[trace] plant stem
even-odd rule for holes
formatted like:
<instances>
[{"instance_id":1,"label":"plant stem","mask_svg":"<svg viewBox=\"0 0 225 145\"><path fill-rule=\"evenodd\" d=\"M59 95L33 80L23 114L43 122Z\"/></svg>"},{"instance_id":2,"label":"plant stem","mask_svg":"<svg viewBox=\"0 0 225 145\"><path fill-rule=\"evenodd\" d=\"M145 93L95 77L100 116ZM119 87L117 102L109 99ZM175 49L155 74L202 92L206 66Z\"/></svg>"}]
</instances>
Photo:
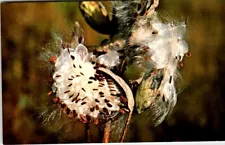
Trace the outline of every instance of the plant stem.
<instances>
[{"instance_id":1,"label":"plant stem","mask_svg":"<svg viewBox=\"0 0 225 145\"><path fill-rule=\"evenodd\" d=\"M87 123L85 125L85 133L86 137L87 141L86 139L87 143L88 143L92 142L91 141L90 129L90 125L91 124Z\"/></svg>"},{"instance_id":2,"label":"plant stem","mask_svg":"<svg viewBox=\"0 0 225 145\"><path fill-rule=\"evenodd\" d=\"M104 133L103 140L102 142L105 143L109 143L110 132L111 128L111 121L109 120L106 124L104 129Z\"/></svg>"},{"instance_id":3,"label":"plant stem","mask_svg":"<svg viewBox=\"0 0 225 145\"><path fill-rule=\"evenodd\" d=\"M126 123L125 127L123 131L123 134L122 134L120 142L123 142L125 138L127 132L128 126L129 126L132 115L132 111L131 110L126 121Z\"/></svg>"}]
</instances>

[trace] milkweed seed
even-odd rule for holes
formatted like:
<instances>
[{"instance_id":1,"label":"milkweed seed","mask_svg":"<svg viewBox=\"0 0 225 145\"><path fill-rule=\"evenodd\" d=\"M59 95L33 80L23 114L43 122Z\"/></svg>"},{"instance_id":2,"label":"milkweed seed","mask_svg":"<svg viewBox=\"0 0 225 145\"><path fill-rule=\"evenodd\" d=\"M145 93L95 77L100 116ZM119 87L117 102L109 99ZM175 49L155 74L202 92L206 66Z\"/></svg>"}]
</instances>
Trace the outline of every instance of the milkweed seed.
<instances>
[{"instance_id":1,"label":"milkweed seed","mask_svg":"<svg viewBox=\"0 0 225 145\"><path fill-rule=\"evenodd\" d=\"M109 107L112 107L112 104L108 103L105 104Z\"/></svg>"},{"instance_id":2,"label":"milkweed seed","mask_svg":"<svg viewBox=\"0 0 225 145\"><path fill-rule=\"evenodd\" d=\"M68 97L70 98L74 96L75 95L73 94Z\"/></svg>"},{"instance_id":3,"label":"milkweed seed","mask_svg":"<svg viewBox=\"0 0 225 145\"><path fill-rule=\"evenodd\" d=\"M76 57L72 55L70 56L72 60L76 59L74 58Z\"/></svg>"},{"instance_id":4,"label":"milkweed seed","mask_svg":"<svg viewBox=\"0 0 225 145\"><path fill-rule=\"evenodd\" d=\"M95 99L95 102L99 103L100 101L97 99Z\"/></svg>"},{"instance_id":5,"label":"milkweed seed","mask_svg":"<svg viewBox=\"0 0 225 145\"><path fill-rule=\"evenodd\" d=\"M81 105L87 104L86 103L86 102L82 102Z\"/></svg>"},{"instance_id":6,"label":"milkweed seed","mask_svg":"<svg viewBox=\"0 0 225 145\"><path fill-rule=\"evenodd\" d=\"M65 94L70 92L70 90L64 92Z\"/></svg>"}]
</instances>

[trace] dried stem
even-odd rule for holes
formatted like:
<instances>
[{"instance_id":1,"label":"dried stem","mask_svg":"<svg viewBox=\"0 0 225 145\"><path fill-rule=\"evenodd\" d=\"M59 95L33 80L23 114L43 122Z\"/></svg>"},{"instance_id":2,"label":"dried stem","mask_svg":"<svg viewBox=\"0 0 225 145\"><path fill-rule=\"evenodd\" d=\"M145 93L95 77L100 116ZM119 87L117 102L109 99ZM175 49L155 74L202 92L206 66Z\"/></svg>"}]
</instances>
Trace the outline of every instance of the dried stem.
<instances>
[{"instance_id":1,"label":"dried stem","mask_svg":"<svg viewBox=\"0 0 225 145\"><path fill-rule=\"evenodd\" d=\"M128 128L129 125L131 120L132 115L132 111L130 111L130 112L127 119L125 127L123 131L123 134L122 134L120 142L123 142L125 138Z\"/></svg>"},{"instance_id":2,"label":"dried stem","mask_svg":"<svg viewBox=\"0 0 225 145\"><path fill-rule=\"evenodd\" d=\"M104 130L104 134L102 142L105 143L109 143L110 134L111 126L111 121L109 120L106 124Z\"/></svg>"},{"instance_id":3,"label":"dried stem","mask_svg":"<svg viewBox=\"0 0 225 145\"><path fill-rule=\"evenodd\" d=\"M88 143L92 142L91 141L90 126L90 125L91 124L87 123L85 125L85 134L87 141L86 139L87 143Z\"/></svg>"}]
</instances>

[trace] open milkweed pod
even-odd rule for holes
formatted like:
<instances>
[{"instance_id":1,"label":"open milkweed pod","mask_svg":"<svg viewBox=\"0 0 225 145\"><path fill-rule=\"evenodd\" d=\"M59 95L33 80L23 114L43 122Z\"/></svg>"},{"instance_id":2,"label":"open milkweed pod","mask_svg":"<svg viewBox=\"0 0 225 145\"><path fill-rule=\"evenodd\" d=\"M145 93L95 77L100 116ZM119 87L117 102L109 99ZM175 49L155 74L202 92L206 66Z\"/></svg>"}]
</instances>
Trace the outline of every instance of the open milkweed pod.
<instances>
[{"instance_id":1,"label":"open milkweed pod","mask_svg":"<svg viewBox=\"0 0 225 145\"><path fill-rule=\"evenodd\" d=\"M150 17L146 16L147 17L142 17L136 21L132 29L132 33L130 39L129 37L129 42L130 48L128 48L127 53L131 62L128 64L136 64L143 68L150 69L155 67L159 69L175 63L179 64L182 60L185 55L188 51L188 46L185 40L183 40L186 30L186 22L168 23L162 22L158 17L157 13L155 12ZM150 62L155 65L146 65L147 62Z\"/></svg>"},{"instance_id":2,"label":"open milkweed pod","mask_svg":"<svg viewBox=\"0 0 225 145\"><path fill-rule=\"evenodd\" d=\"M156 126L160 124L165 118L173 109L177 101L177 97L176 88L175 82L177 78L177 68L183 66L182 60L184 56L190 56L188 50L188 46L185 40L183 40L186 30L186 22L163 22L155 11L151 15L147 15L142 17L139 17L133 26L131 36L128 41L129 41L130 46L127 51L129 59L128 66L135 64L144 70L143 77L141 82L137 89L136 95L135 97L136 109L138 113L144 115L149 121L151 125Z\"/></svg>"},{"instance_id":3,"label":"open milkweed pod","mask_svg":"<svg viewBox=\"0 0 225 145\"><path fill-rule=\"evenodd\" d=\"M78 118L81 122L86 123L104 124L110 120L116 119L121 113L129 113L130 117L128 117L128 126L133 109L134 103L133 96L132 92L127 84L120 77L116 75L108 69L100 66L97 63L90 61L92 57L87 48L82 44L78 44L76 48L69 48L61 49L60 55L56 58L55 63L55 71L53 75L54 82L53 85L53 92L58 99L57 103L59 104L66 114L70 117ZM127 127L126 125L125 131Z\"/></svg>"}]
</instances>

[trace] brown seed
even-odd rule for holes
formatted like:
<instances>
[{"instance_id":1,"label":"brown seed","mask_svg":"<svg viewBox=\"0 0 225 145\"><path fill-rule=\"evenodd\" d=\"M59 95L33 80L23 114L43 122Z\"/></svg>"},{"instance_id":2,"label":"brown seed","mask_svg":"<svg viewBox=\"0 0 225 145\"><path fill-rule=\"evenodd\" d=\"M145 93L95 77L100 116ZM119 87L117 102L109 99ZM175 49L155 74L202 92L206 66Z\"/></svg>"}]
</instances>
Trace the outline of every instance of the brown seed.
<instances>
[{"instance_id":1,"label":"brown seed","mask_svg":"<svg viewBox=\"0 0 225 145\"><path fill-rule=\"evenodd\" d=\"M109 100L105 99L104 100L105 103L111 102Z\"/></svg>"},{"instance_id":2,"label":"brown seed","mask_svg":"<svg viewBox=\"0 0 225 145\"><path fill-rule=\"evenodd\" d=\"M103 87L105 85L98 85L98 87Z\"/></svg>"},{"instance_id":3,"label":"brown seed","mask_svg":"<svg viewBox=\"0 0 225 145\"><path fill-rule=\"evenodd\" d=\"M83 98L82 101L84 101L87 97L87 96Z\"/></svg>"},{"instance_id":4,"label":"brown seed","mask_svg":"<svg viewBox=\"0 0 225 145\"><path fill-rule=\"evenodd\" d=\"M97 66L92 67L95 69L98 69L100 67L96 65Z\"/></svg>"},{"instance_id":5,"label":"brown seed","mask_svg":"<svg viewBox=\"0 0 225 145\"><path fill-rule=\"evenodd\" d=\"M99 110L99 106L97 105L95 106L96 110Z\"/></svg>"},{"instance_id":6,"label":"brown seed","mask_svg":"<svg viewBox=\"0 0 225 145\"><path fill-rule=\"evenodd\" d=\"M97 81L96 80L96 78L91 76L91 77L88 78L91 80Z\"/></svg>"},{"instance_id":7,"label":"brown seed","mask_svg":"<svg viewBox=\"0 0 225 145\"><path fill-rule=\"evenodd\" d=\"M191 57L191 52L188 52L184 55L187 57Z\"/></svg>"},{"instance_id":8,"label":"brown seed","mask_svg":"<svg viewBox=\"0 0 225 145\"><path fill-rule=\"evenodd\" d=\"M70 56L72 60L76 59L74 58L76 57L72 55Z\"/></svg>"},{"instance_id":9,"label":"brown seed","mask_svg":"<svg viewBox=\"0 0 225 145\"><path fill-rule=\"evenodd\" d=\"M64 92L65 94L70 92L70 90L68 90Z\"/></svg>"},{"instance_id":10,"label":"brown seed","mask_svg":"<svg viewBox=\"0 0 225 145\"><path fill-rule=\"evenodd\" d=\"M74 96L75 95L73 94L68 97L70 98Z\"/></svg>"},{"instance_id":11,"label":"brown seed","mask_svg":"<svg viewBox=\"0 0 225 145\"><path fill-rule=\"evenodd\" d=\"M81 71L80 74L84 76L84 75Z\"/></svg>"},{"instance_id":12,"label":"brown seed","mask_svg":"<svg viewBox=\"0 0 225 145\"><path fill-rule=\"evenodd\" d=\"M67 108L69 107L65 106L63 109L63 113L67 114Z\"/></svg>"},{"instance_id":13,"label":"brown seed","mask_svg":"<svg viewBox=\"0 0 225 145\"><path fill-rule=\"evenodd\" d=\"M169 81L170 84L172 81L172 76L170 76Z\"/></svg>"},{"instance_id":14,"label":"brown seed","mask_svg":"<svg viewBox=\"0 0 225 145\"><path fill-rule=\"evenodd\" d=\"M82 99L78 98L75 103L77 103Z\"/></svg>"},{"instance_id":15,"label":"brown seed","mask_svg":"<svg viewBox=\"0 0 225 145\"><path fill-rule=\"evenodd\" d=\"M108 115L109 114L108 110L104 107L102 110L104 113Z\"/></svg>"},{"instance_id":16,"label":"brown seed","mask_svg":"<svg viewBox=\"0 0 225 145\"><path fill-rule=\"evenodd\" d=\"M83 88L81 89L85 92L87 91Z\"/></svg>"},{"instance_id":17,"label":"brown seed","mask_svg":"<svg viewBox=\"0 0 225 145\"><path fill-rule=\"evenodd\" d=\"M77 98L76 97L72 99L72 102L76 101Z\"/></svg>"},{"instance_id":18,"label":"brown seed","mask_svg":"<svg viewBox=\"0 0 225 145\"><path fill-rule=\"evenodd\" d=\"M128 112L130 111L126 108L120 108L119 112L121 112L123 114L127 112Z\"/></svg>"},{"instance_id":19,"label":"brown seed","mask_svg":"<svg viewBox=\"0 0 225 145\"><path fill-rule=\"evenodd\" d=\"M82 43L84 39L81 35L78 39L78 43Z\"/></svg>"},{"instance_id":20,"label":"brown seed","mask_svg":"<svg viewBox=\"0 0 225 145\"><path fill-rule=\"evenodd\" d=\"M109 81L108 80L108 85L113 86L114 85L113 82Z\"/></svg>"},{"instance_id":21,"label":"brown seed","mask_svg":"<svg viewBox=\"0 0 225 145\"><path fill-rule=\"evenodd\" d=\"M98 118L94 118L94 124L98 125L99 121Z\"/></svg>"},{"instance_id":22,"label":"brown seed","mask_svg":"<svg viewBox=\"0 0 225 145\"><path fill-rule=\"evenodd\" d=\"M70 109L68 108L66 108L66 114L69 115L70 113Z\"/></svg>"},{"instance_id":23,"label":"brown seed","mask_svg":"<svg viewBox=\"0 0 225 145\"><path fill-rule=\"evenodd\" d=\"M120 100L124 103L128 102L127 101L127 98L122 95L120 95Z\"/></svg>"},{"instance_id":24,"label":"brown seed","mask_svg":"<svg viewBox=\"0 0 225 145\"><path fill-rule=\"evenodd\" d=\"M114 89L114 86L110 85L108 86L110 89Z\"/></svg>"},{"instance_id":25,"label":"brown seed","mask_svg":"<svg viewBox=\"0 0 225 145\"><path fill-rule=\"evenodd\" d=\"M70 48L68 44L67 45L67 49L69 54L70 52L69 48Z\"/></svg>"},{"instance_id":26,"label":"brown seed","mask_svg":"<svg viewBox=\"0 0 225 145\"><path fill-rule=\"evenodd\" d=\"M95 102L99 103L100 101L97 99L95 99Z\"/></svg>"},{"instance_id":27,"label":"brown seed","mask_svg":"<svg viewBox=\"0 0 225 145\"><path fill-rule=\"evenodd\" d=\"M92 108L91 106L90 111L93 112L95 108L93 106Z\"/></svg>"},{"instance_id":28,"label":"brown seed","mask_svg":"<svg viewBox=\"0 0 225 145\"><path fill-rule=\"evenodd\" d=\"M115 92L117 90L113 89L110 89L110 92Z\"/></svg>"},{"instance_id":29,"label":"brown seed","mask_svg":"<svg viewBox=\"0 0 225 145\"><path fill-rule=\"evenodd\" d=\"M50 91L47 93L47 96L53 95L51 94L54 92Z\"/></svg>"},{"instance_id":30,"label":"brown seed","mask_svg":"<svg viewBox=\"0 0 225 145\"><path fill-rule=\"evenodd\" d=\"M56 77L61 77L61 75L56 75Z\"/></svg>"},{"instance_id":31,"label":"brown seed","mask_svg":"<svg viewBox=\"0 0 225 145\"><path fill-rule=\"evenodd\" d=\"M73 111L70 111L69 115L67 116L70 117L72 117L70 118L74 117L74 115Z\"/></svg>"},{"instance_id":32,"label":"brown seed","mask_svg":"<svg viewBox=\"0 0 225 145\"><path fill-rule=\"evenodd\" d=\"M55 104L59 103L60 100L59 97L54 97L52 100L53 103Z\"/></svg>"},{"instance_id":33,"label":"brown seed","mask_svg":"<svg viewBox=\"0 0 225 145\"><path fill-rule=\"evenodd\" d=\"M150 49L148 46L144 46L142 47L145 53L146 52Z\"/></svg>"},{"instance_id":34,"label":"brown seed","mask_svg":"<svg viewBox=\"0 0 225 145\"><path fill-rule=\"evenodd\" d=\"M62 109L66 107L66 105L61 103L60 105L60 109L61 107Z\"/></svg>"},{"instance_id":35,"label":"brown seed","mask_svg":"<svg viewBox=\"0 0 225 145\"><path fill-rule=\"evenodd\" d=\"M179 54L179 59L181 62L181 56Z\"/></svg>"},{"instance_id":36,"label":"brown seed","mask_svg":"<svg viewBox=\"0 0 225 145\"><path fill-rule=\"evenodd\" d=\"M55 64L55 63L57 59L55 56L51 56L49 59L49 61L51 64Z\"/></svg>"},{"instance_id":37,"label":"brown seed","mask_svg":"<svg viewBox=\"0 0 225 145\"><path fill-rule=\"evenodd\" d=\"M123 114L125 114L126 113L124 109L120 109L119 112Z\"/></svg>"},{"instance_id":38,"label":"brown seed","mask_svg":"<svg viewBox=\"0 0 225 145\"><path fill-rule=\"evenodd\" d=\"M181 68L184 66L183 62L181 60L178 64L178 67Z\"/></svg>"},{"instance_id":39,"label":"brown seed","mask_svg":"<svg viewBox=\"0 0 225 145\"><path fill-rule=\"evenodd\" d=\"M106 103L108 107L112 107L112 104L110 103Z\"/></svg>"},{"instance_id":40,"label":"brown seed","mask_svg":"<svg viewBox=\"0 0 225 145\"><path fill-rule=\"evenodd\" d=\"M86 103L86 102L82 102L81 105L87 104Z\"/></svg>"},{"instance_id":41,"label":"brown seed","mask_svg":"<svg viewBox=\"0 0 225 145\"><path fill-rule=\"evenodd\" d=\"M161 95L160 92L156 92L157 95L156 96L158 99Z\"/></svg>"},{"instance_id":42,"label":"brown seed","mask_svg":"<svg viewBox=\"0 0 225 145\"><path fill-rule=\"evenodd\" d=\"M158 32L157 31L153 31L152 34L158 34Z\"/></svg>"},{"instance_id":43,"label":"brown seed","mask_svg":"<svg viewBox=\"0 0 225 145\"><path fill-rule=\"evenodd\" d=\"M166 99L164 95L162 97L163 102L166 102Z\"/></svg>"},{"instance_id":44,"label":"brown seed","mask_svg":"<svg viewBox=\"0 0 225 145\"><path fill-rule=\"evenodd\" d=\"M109 95L117 97L117 94L111 94Z\"/></svg>"},{"instance_id":45,"label":"brown seed","mask_svg":"<svg viewBox=\"0 0 225 145\"><path fill-rule=\"evenodd\" d=\"M86 116L82 115L80 115L80 119L82 123L87 123L87 119Z\"/></svg>"}]
</instances>

